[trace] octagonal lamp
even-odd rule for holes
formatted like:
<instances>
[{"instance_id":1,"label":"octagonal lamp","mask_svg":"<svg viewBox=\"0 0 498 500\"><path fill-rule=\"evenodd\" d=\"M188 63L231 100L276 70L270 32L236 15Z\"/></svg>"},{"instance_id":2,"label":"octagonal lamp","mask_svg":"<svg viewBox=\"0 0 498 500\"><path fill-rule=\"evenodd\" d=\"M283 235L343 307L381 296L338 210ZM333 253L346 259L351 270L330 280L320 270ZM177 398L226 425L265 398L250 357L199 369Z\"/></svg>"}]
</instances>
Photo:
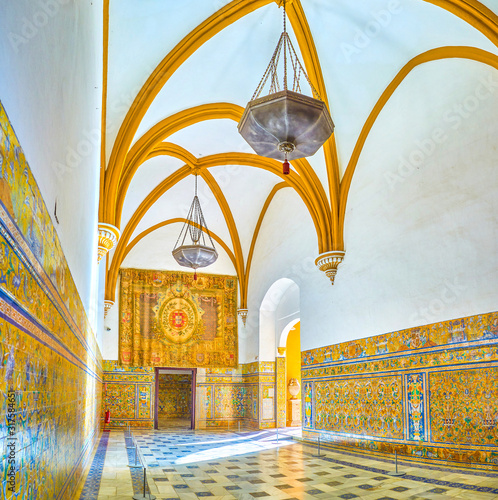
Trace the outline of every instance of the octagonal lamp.
<instances>
[{"instance_id":1,"label":"octagonal lamp","mask_svg":"<svg viewBox=\"0 0 498 500\"><path fill-rule=\"evenodd\" d=\"M334 129L334 125L324 101L289 90L282 91L252 100L247 105L238 126L239 132L258 155L281 160L292 160L313 155L331 135Z\"/></svg>"},{"instance_id":2,"label":"octagonal lamp","mask_svg":"<svg viewBox=\"0 0 498 500\"><path fill-rule=\"evenodd\" d=\"M195 175L195 192L193 200L186 219L172 253L173 256L179 265L190 268L194 270L194 280L197 280L197 269L211 265L217 260L218 255L205 221L197 194L197 172Z\"/></svg>"}]
</instances>

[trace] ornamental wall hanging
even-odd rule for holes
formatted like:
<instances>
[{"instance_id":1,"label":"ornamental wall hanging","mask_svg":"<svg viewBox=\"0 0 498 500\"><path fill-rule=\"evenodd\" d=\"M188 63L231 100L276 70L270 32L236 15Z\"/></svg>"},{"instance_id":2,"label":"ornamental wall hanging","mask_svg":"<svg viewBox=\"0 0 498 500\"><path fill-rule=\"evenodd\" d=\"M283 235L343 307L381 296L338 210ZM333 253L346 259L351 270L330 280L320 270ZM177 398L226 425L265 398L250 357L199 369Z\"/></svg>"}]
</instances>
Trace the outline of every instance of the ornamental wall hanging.
<instances>
[{"instance_id":1,"label":"ornamental wall hanging","mask_svg":"<svg viewBox=\"0 0 498 500\"><path fill-rule=\"evenodd\" d=\"M127 269L122 269L120 276L120 321L119 358L122 365L131 366L202 367L237 367L237 277L203 274L195 281L192 273Z\"/></svg>"}]
</instances>

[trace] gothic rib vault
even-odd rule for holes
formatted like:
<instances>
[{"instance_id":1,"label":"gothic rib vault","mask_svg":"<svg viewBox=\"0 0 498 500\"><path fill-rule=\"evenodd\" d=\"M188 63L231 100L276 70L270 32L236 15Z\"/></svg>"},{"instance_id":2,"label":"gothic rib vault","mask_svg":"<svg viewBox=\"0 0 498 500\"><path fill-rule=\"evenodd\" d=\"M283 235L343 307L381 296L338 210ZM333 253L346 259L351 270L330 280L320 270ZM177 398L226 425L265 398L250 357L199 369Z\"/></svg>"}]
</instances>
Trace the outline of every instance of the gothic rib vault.
<instances>
[{"instance_id":1,"label":"gothic rib vault","mask_svg":"<svg viewBox=\"0 0 498 500\"><path fill-rule=\"evenodd\" d=\"M235 133L236 125L280 33L281 2L266 0L192 2L188 10L168 5L143 8L129 1L116 4L104 1L104 79L102 167L99 221L116 226L121 232L120 241L108 257L105 299L114 302L119 269L130 255L149 245L162 246L165 263L151 262L152 267L175 268L169 256L172 235L186 216L185 206L192 192L192 170L198 171L205 184L206 218L224 255L216 271L237 274L240 285L239 308L247 308L252 257L266 212L277 193L284 188L295 190L307 210L316 233L316 255L336 251L346 251L344 235L348 197L361 153L377 120L395 92L417 68L449 59L466 59L497 68L498 17L484 5L475 1L414 1L405 5L395 1L366 6L310 1L288 0L287 9L293 36L311 80L327 104L338 129L315 157L292 162L292 175L282 176L278 162L254 155ZM415 16L422 22L419 28L426 34L423 42L414 36L406 18ZM153 233L170 228L161 240ZM358 78L362 73L369 82L368 87ZM347 104L355 103L348 114ZM402 49L395 45L403 40Z\"/></svg>"}]
</instances>

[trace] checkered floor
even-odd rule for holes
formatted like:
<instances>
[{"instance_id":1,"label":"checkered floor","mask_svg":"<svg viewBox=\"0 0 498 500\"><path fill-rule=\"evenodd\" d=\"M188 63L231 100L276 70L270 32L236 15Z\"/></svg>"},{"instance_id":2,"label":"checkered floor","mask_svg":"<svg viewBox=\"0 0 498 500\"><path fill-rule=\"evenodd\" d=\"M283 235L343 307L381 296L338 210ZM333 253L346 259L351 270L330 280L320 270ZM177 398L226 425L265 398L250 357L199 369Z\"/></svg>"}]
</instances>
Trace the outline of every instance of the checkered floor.
<instances>
[{"instance_id":1,"label":"checkered floor","mask_svg":"<svg viewBox=\"0 0 498 500\"><path fill-rule=\"evenodd\" d=\"M388 472L393 470L393 463L373 459L358 455L327 450L324 457L316 457L316 449L292 440L281 432L277 441L275 433L266 431L234 433L135 431L134 435L143 460L147 465L147 481L151 492L159 500L195 500L199 498L249 500L262 497L286 500L300 499L354 499L382 500L399 499L407 500L443 498L476 500L498 499L498 471L465 471L450 469L421 467L400 463L400 469L407 474L401 477L388 476ZM108 450L97 500L128 500L143 486L130 478L137 472L129 472L123 432L111 432Z\"/></svg>"}]
</instances>

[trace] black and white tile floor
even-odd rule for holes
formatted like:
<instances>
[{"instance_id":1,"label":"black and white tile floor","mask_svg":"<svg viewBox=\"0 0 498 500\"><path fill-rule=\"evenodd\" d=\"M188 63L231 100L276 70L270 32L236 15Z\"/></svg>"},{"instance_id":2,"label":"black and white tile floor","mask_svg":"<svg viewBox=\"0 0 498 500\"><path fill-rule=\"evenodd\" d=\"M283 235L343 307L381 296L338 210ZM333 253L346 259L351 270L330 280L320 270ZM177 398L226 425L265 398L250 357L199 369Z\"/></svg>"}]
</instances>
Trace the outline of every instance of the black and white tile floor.
<instances>
[{"instance_id":1,"label":"black and white tile floor","mask_svg":"<svg viewBox=\"0 0 498 500\"><path fill-rule=\"evenodd\" d=\"M200 498L215 500L267 498L284 500L303 499L416 500L441 498L477 500L498 499L498 471L466 471L399 463L406 476L392 477L387 473L394 468L388 460L379 460L344 452L325 450L323 457L316 457L316 449L292 440L292 436L280 432L278 443L274 431L244 432L239 433L198 431L194 432L135 431L134 435L143 460L147 465L147 482L151 492L159 500L196 500ZM86 481L100 482L100 488L96 500L118 500L131 499L133 494L140 493L143 483L143 470L130 469L127 464L134 459L133 452L127 451L123 432L111 431L101 478L92 478L90 473ZM93 500L89 494L96 488L87 488L80 500ZM92 470L98 475L102 468L94 465ZM95 455L95 459L104 460L101 453Z\"/></svg>"}]
</instances>

